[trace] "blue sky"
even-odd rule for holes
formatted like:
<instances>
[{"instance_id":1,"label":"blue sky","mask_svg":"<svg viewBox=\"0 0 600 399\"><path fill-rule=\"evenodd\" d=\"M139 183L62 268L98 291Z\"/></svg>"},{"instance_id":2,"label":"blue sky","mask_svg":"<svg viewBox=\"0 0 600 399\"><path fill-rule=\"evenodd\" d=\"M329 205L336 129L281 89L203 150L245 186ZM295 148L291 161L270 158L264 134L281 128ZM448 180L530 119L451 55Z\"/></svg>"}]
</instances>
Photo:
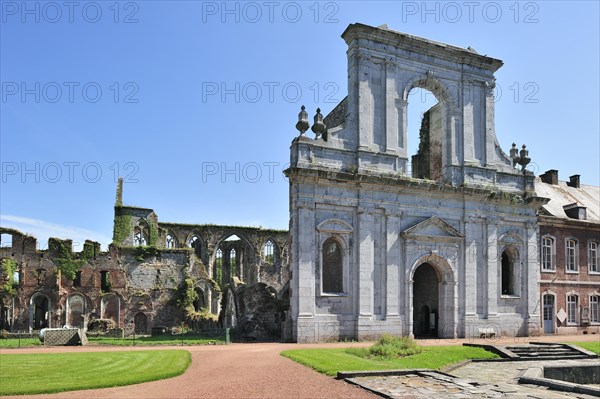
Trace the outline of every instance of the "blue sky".
<instances>
[{"instance_id":1,"label":"blue sky","mask_svg":"<svg viewBox=\"0 0 600 399\"><path fill-rule=\"evenodd\" d=\"M286 229L288 224L288 184L282 174L289 160L289 145L297 133L294 127L300 106L305 104L311 118L318 106L327 114L347 93L345 42L339 37L349 23L386 24L392 29L463 47L469 47L505 62L497 73L496 130L500 144L507 152L512 142L528 144L534 172L558 169L562 180L579 173L584 184L600 185L599 92L599 2L390 2L239 2L165 1L27 2L2 0L0 38L0 150L1 162L0 223L38 236L41 249L50 235L81 242L87 238L99 240L105 249L111 238L116 176L125 178L124 203L154 209L161 221L247 225ZM435 102L423 93L414 93L409 110L410 125L417 126L419 115Z\"/></svg>"}]
</instances>

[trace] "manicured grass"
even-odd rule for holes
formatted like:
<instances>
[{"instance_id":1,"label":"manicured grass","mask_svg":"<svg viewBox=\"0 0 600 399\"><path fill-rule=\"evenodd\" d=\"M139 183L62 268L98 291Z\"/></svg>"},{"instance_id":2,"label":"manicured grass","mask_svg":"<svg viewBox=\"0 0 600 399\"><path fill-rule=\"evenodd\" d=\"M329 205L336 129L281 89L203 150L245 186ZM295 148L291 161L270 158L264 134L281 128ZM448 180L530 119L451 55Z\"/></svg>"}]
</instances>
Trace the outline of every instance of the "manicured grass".
<instances>
[{"instance_id":1,"label":"manicured grass","mask_svg":"<svg viewBox=\"0 0 600 399\"><path fill-rule=\"evenodd\" d=\"M396 359L374 358L368 359L351 354L356 352L357 348L349 349L343 348L323 349L290 350L280 353L284 356L327 375L334 376L340 371L380 370L393 369L409 369L416 368L439 369L448 365L469 359L494 359L498 356L481 348L458 346L443 346L435 347L422 347L422 353Z\"/></svg>"},{"instance_id":2,"label":"manicured grass","mask_svg":"<svg viewBox=\"0 0 600 399\"><path fill-rule=\"evenodd\" d=\"M600 339L599 341L593 342L570 342L569 344L577 345L578 346L593 352L599 355L600 355Z\"/></svg>"},{"instance_id":3,"label":"manicured grass","mask_svg":"<svg viewBox=\"0 0 600 399\"><path fill-rule=\"evenodd\" d=\"M150 351L101 352L85 353L33 354L0 354L0 395L36 394L127 385L167 378L178 376L184 372L191 362L191 356L189 352L184 350L167 350L157 351Z\"/></svg>"},{"instance_id":4,"label":"manicured grass","mask_svg":"<svg viewBox=\"0 0 600 399\"><path fill-rule=\"evenodd\" d=\"M162 336L138 337L134 339L130 337L124 338L96 337L87 337L90 343L102 345L129 346L143 346L166 345L197 345L218 344L225 343L224 338L209 338L200 336L188 335L166 335Z\"/></svg>"}]
</instances>

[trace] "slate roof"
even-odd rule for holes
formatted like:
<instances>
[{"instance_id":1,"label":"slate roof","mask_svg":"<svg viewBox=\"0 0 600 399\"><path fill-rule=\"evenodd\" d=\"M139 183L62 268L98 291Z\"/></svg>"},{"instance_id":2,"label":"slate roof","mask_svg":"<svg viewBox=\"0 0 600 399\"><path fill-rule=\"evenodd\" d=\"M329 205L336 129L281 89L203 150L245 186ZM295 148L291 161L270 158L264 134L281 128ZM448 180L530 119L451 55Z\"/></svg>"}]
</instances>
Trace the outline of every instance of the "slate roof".
<instances>
[{"instance_id":1,"label":"slate roof","mask_svg":"<svg viewBox=\"0 0 600 399\"><path fill-rule=\"evenodd\" d=\"M547 183L543 183L539 177L535 179L535 190L537 195L541 197L549 198L550 200L543 208L546 214L553 216L567 219L568 218L564 211L563 206L575 203L579 205L587 208L587 222L600 223L600 187L581 184L579 188L569 187L566 182L560 180L558 185L554 185Z\"/></svg>"}]
</instances>

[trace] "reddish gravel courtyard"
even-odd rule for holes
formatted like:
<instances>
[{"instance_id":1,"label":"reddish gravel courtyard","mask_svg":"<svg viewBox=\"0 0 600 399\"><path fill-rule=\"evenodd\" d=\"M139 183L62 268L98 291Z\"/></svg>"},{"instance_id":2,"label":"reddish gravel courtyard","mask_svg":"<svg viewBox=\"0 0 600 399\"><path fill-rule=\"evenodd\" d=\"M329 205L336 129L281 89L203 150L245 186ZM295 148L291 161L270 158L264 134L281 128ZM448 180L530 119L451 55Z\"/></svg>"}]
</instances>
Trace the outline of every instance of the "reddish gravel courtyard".
<instances>
[{"instance_id":1,"label":"reddish gravel courtyard","mask_svg":"<svg viewBox=\"0 0 600 399\"><path fill-rule=\"evenodd\" d=\"M23 349L3 349L1 353L45 353L95 351L151 350L176 348L188 350L192 355L192 363L187 371L181 376L169 379L129 386L81 391L76 391L47 395L35 395L34 398L141 398L145 399L158 398L308 398L381 398L348 383L330 378L281 356L282 350L318 347L344 347L369 345L369 343L344 343L309 345L266 343L257 344L237 344L212 346L140 347L133 348L89 346L83 347L42 347ZM460 345L464 342L482 342L501 344L524 343L530 341L563 342L599 340L599 336L595 335L524 338L509 338L488 341L482 340L418 340L421 345Z\"/></svg>"}]
</instances>

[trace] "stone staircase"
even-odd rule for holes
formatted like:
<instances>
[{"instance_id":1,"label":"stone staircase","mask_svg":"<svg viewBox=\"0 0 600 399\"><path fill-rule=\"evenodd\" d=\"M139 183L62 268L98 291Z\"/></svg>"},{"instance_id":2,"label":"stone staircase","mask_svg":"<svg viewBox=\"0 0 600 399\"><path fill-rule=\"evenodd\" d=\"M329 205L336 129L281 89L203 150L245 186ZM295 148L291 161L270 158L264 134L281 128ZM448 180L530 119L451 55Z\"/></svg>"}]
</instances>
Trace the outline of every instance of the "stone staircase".
<instances>
[{"instance_id":1,"label":"stone staircase","mask_svg":"<svg viewBox=\"0 0 600 399\"><path fill-rule=\"evenodd\" d=\"M506 346L505 349L514 355L520 360L548 360L571 359L583 359L598 356L593 353L569 345L561 344L531 343L527 345Z\"/></svg>"}]
</instances>

